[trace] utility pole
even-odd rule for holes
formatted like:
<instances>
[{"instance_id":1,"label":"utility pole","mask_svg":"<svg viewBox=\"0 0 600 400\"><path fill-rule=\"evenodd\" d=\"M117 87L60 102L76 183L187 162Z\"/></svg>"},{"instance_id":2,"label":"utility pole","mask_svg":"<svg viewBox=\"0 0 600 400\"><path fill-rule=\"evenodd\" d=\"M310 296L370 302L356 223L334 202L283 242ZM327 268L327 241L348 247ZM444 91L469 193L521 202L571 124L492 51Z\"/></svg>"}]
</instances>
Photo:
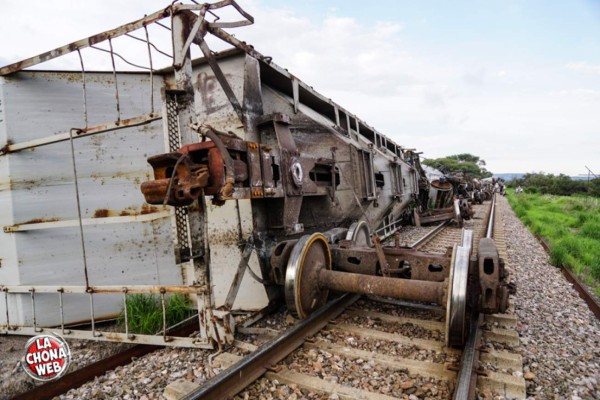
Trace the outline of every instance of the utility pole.
<instances>
[{"instance_id":1,"label":"utility pole","mask_svg":"<svg viewBox=\"0 0 600 400\"><path fill-rule=\"evenodd\" d=\"M599 177L588 167L586 166L584 167L588 170L587 177L588 175L587 182L587 187L588 195L590 192L590 176L593 175L595 179Z\"/></svg>"}]
</instances>

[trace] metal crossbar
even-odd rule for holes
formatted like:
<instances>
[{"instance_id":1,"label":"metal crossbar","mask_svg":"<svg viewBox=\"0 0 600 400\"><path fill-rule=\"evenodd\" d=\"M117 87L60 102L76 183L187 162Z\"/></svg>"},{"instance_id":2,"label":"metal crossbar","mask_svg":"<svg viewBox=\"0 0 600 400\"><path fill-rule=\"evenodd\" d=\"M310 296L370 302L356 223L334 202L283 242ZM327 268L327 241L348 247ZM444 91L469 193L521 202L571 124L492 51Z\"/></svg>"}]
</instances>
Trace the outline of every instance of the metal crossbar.
<instances>
[{"instance_id":1,"label":"metal crossbar","mask_svg":"<svg viewBox=\"0 0 600 400\"><path fill-rule=\"evenodd\" d=\"M180 337L168 335L166 299L166 294L201 294L205 288L194 286L138 286L98 286L94 287L76 286L34 286L30 287L20 286L0 286L0 291L3 291L6 310L6 324L0 325L0 334L36 335L42 332L53 332L60 328L61 335L67 338L101 341L117 341L127 343L146 344L170 346L204 348L212 348L212 342L206 337ZM132 334L129 329L128 294L158 294L160 299L162 318L161 335ZM122 293L123 299L123 322L125 332L103 331L97 329L97 321L94 306L94 299L97 295ZM87 294L89 299L90 315L89 323L92 330L72 329L65 325L65 314L63 297L65 293L69 294L74 293ZM60 325L53 327L43 327L39 325L36 310L36 294L46 294L55 293L58 297L60 320ZM25 294L29 293L32 316L32 326L22 326L10 323L9 300L9 294Z\"/></svg>"}]
</instances>

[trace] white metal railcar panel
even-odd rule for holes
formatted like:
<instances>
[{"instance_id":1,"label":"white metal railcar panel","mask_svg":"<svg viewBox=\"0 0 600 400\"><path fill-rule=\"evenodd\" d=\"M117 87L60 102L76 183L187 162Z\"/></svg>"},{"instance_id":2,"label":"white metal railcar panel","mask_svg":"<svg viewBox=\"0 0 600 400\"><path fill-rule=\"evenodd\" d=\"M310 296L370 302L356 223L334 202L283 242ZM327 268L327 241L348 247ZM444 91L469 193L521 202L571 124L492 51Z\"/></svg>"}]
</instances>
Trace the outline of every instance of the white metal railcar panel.
<instances>
[{"instance_id":1,"label":"white metal railcar panel","mask_svg":"<svg viewBox=\"0 0 600 400\"><path fill-rule=\"evenodd\" d=\"M215 307L219 307L224 304L243 252L245 240L252 234L252 214L250 200L241 200L237 201L229 201L220 207L209 205L207 214L208 220L208 234L210 246L210 264L211 278ZM252 278L246 270L238 293L232 309L255 310L265 307L269 302L263 285ZM262 278L261 271L255 250L249 260L248 265L258 276Z\"/></svg>"},{"instance_id":2,"label":"white metal railcar panel","mask_svg":"<svg viewBox=\"0 0 600 400\"><path fill-rule=\"evenodd\" d=\"M210 206L210 198L207 198L207 223L208 245L210 253L210 271L213 299L216 307L223 305L236 272L242 255L239 239L246 240L253 233L251 200L239 200L239 210L236 203L231 201L220 207ZM196 111L201 122L212 126L217 129L231 130L231 126L239 126L232 131L245 140L241 123L209 66L204 64L193 67L193 78ZM233 309L254 310L265 307L269 302L263 285L255 281L246 270ZM241 54L234 57L220 60L219 64L238 99L242 100L245 55ZM260 267L255 251L249 261L249 267L260 276ZM188 272L187 281L193 280Z\"/></svg>"},{"instance_id":3,"label":"white metal railcar panel","mask_svg":"<svg viewBox=\"0 0 600 400\"><path fill-rule=\"evenodd\" d=\"M140 182L150 178L152 171L146 161L148 156L165 151L162 122L158 120L148 124L110 131L74 140L74 147L81 208L88 275L90 285L139 284L182 284L182 273L174 261L171 224L166 208L147 206L139 189ZM3 227L19 224L22 231L0 234L0 285L85 285L70 141L64 141L0 156L0 197L2 204L0 219ZM0 79L3 119L0 123L0 140L4 143L20 143L85 127L81 73L25 71ZM113 76L109 73L86 73L87 126L111 123L117 120L116 102ZM116 76L119 87L119 106L121 120L151 113L149 75L121 73ZM40 325L56 325L60 320L57 295L36 294L36 316ZM65 322L89 320L89 295L65 295ZM30 295L11 295L10 312L11 324L32 323ZM94 295L94 310L96 317L118 314L122 304L121 295ZM162 78L154 77L154 110L160 110L160 90ZM26 230L32 222L44 229ZM144 222L134 220L141 215L148 217ZM0 324L5 318L5 311L1 310Z\"/></svg>"}]
</instances>

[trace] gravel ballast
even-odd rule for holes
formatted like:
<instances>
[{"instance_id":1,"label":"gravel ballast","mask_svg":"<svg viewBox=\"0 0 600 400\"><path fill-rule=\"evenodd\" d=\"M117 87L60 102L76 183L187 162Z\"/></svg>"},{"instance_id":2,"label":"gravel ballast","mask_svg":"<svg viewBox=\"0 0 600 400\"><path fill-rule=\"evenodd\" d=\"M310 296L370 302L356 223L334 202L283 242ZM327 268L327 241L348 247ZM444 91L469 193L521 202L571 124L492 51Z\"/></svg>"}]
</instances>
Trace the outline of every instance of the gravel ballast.
<instances>
[{"instance_id":1,"label":"gravel ballast","mask_svg":"<svg viewBox=\"0 0 600 400\"><path fill-rule=\"evenodd\" d=\"M530 399L600 399L600 324L559 270L551 265L543 249L513 213L505 198L498 197L497 204L505 229L509 264L518 289L513 299L521 342L521 350L524 361L524 377L527 383L527 394ZM160 399L167 384L181 378L199 384L219 372L219 368L211 369L208 358L216 351L185 349L163 349L137 359L132 364L107 373L60 397L64 399L91 398ZM262 379L259 392L246 391L240 398L252 398L267 391L270 398L298 398L317 399L329 397L303 391L296 387L278 384ZM427 352L423 354L396 344L381 341L376 344L357 340L355 348L374 351L378 347L387 348L386 353L425 361L448 362L447 359L433 359ZM404 395L383 378L391 373L382 369L374 379L372 375L356 378L383 393ZM341 369L350 371L355 363L345 364L344 360L317 353L312 365L318 361L324 374L336 375L330 362L335 361ZM324 332L316 337L347 345L349 335ZM283 328L285 321L283 313L279 319L271 317L257 325L272 328ZM8 347L7 354L20 354L22 343L7 342L17 338L4 338ZM76 351L83 351L90 359L97 355L90 343L82 342ZM4 381L8 380L16 360L4 359ZM365 309L379 310L364 302ZM395 307L380 305L388 312ZM306 350L303 354L310 357L314 355ZM430 392L422 395L436 398ZM344 380L344 374L340 374L340 382ZM388 326L378 321L377 325Z\"/></svg>"},{"instance_id":2,"label":"gravel ballast","mask_svg":"<svg viewBox=\"0 0 600 400\"><path fill-rule=\"evenodd\" d=\"M517 287L517 292L514 298L514 306L518 321L518 330L520 337L528 399L600 399L600 323L586 305L572 286L564 277L559 269L549 264L549 258L543 248L515 215L505 198L497 196L497 205L502 213L507 245L509 264L512 269Z\"/></svg>"}]
</instances>

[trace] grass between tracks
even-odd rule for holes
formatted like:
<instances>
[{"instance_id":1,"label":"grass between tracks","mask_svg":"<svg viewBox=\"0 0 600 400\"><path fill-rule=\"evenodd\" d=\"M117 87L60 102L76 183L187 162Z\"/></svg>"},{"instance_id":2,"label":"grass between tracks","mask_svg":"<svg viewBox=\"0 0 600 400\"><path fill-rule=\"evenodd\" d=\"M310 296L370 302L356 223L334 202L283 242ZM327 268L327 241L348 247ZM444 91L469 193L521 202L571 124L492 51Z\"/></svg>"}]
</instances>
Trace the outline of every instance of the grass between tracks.
<instances>
[{"instance_id":1,"label":"grass between tracks","mask_svg":"<svg viewBox=\"0 0 600 400\"><path fill-rule=\"evenodd\" d=\"M560 196L523 193L517 196L512 189L507 192L508 201L516 214L532 233L541 236L548 242L551 254L550 261L553 265L566 265L573 271L586 283L594 288L596 295L600 296L600 199L591 197Z\"/></svg>"},{"instance_id":2,"label":"grass between tracks","mask_svg":"<svg viewBox=\"0 0 600 400\"><path fill-rule=\"evenodd\" d=\"M162 330L163 325L162 306L159 295L136 294L127 296L127 315L129 331L132 333L145 334L154 334ZM180 294L165 296L166 324L169 327L189 317L195 313L188 298ZM123 309L120 315L118 321L120 325L124 326L125 322L125 314Z\"/></svg>"}]
</instances>

